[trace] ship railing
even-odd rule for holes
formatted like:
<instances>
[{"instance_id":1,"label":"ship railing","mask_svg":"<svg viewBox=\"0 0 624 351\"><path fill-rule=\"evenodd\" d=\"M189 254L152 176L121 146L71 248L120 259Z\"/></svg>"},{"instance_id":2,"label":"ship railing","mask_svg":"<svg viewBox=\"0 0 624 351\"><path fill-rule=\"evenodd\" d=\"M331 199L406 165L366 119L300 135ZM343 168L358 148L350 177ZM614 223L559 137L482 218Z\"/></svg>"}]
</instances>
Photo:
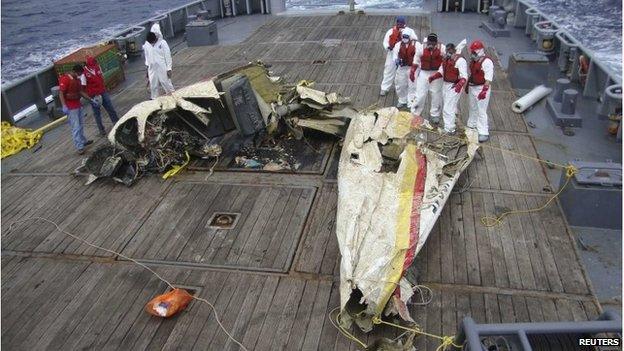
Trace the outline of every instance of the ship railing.
<instances>
[{"instance_id":1,"label":"ship railing","mask_svg":"<svg viewBox=\"0 0 624 351\"><path fill-rule=\"evenodd\" d=\"M618 344L622 331L621 317L613 311L604 311L596 320L588 321L564 322L518 323L488 324L478 324L470 317L465 317L459 327L453 343L453 350L458 350L458 346L464 345L463 350L478 351L484 349L482 341L487 338L503 339L508 349L527 351L533 350L529 337L541 336L547 339L551 337L556 341L556 335L567 334L576 338L581 348L585 341L580 339L596 339L598 335L610 340ZM616 335L611 335L607 336L612 333Z\"/></svg>"},{"instance_id":2,"label":"ship railing","mask_svg":"<svg viewBox=\"0 0 624 351\"><path fill-rule=\"evenodd\" d=\"M38 71L2 87L1 92L1 120L13 123L27 115L37 111L46 111L49 104L52 100L51 89L58 84L56 73L52 64ZM206 11L211 18L223 18L226 13L223 0L197 0L169 10L116 33L110 38L103 41L114 41L114 39L128 34L139 26L149 29L152 23L157 22L161 23L161 30L165 38L173 37L185 31L190 16L194 15L199 11ZM258 1L247 0L237 7L237 2L233 0L225 0L230 4L231 15L250 14L255 11L252 7ZM260 13L266 13L270 12L270 3L260 0Z\"/></svg>"},{"instance_id":3,"label":"ship railing","mask_svg":"<svg viewBox=\"0 0 624 351\"><path fill-rule=\"evenodd\" d=\"M622 85L622 77L621 73L615 71L599 59L594 52L586 47L558 24L541 11L533 6L522 0L515 0L514 8L515 10L515 16L513 24L515 28L524 28L529 35L533 29L527 26L533 26L534 22L549 21L556 25L559 29L555 37L556 43L556 47L561 47L561 45L573 46L576 48L570 57L571 65L570 71L572 81L580 82L583 78L579 73L579 56L583 55L589 60L589 67L584 80L583 95L587 97L604 99L609 90L615 85ZM538 16L538 18L528 18L528 16ZM525 12L529 10L529 15ZM559 60L564 60L560 56Z\"/></svg>"}]
</instances>

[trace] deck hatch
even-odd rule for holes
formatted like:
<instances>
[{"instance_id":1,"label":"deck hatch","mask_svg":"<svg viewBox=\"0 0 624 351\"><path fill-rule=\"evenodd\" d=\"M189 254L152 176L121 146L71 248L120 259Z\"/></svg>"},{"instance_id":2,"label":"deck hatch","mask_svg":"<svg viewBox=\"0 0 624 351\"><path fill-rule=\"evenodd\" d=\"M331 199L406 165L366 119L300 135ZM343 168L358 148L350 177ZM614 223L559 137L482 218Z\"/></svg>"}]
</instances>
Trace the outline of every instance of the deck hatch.
<instances>
[{"instance_id":1,"label":"deck hatch","mask_svg":"<svg viewBox=\"0 0 624 351\"><path fill-rule=\"evenodd\" d=\"M153 211L122 253L146 263L180 266L276 272L289 272L315 193L315 187L278 185L178 182L171 187L161 202Z\"/></svg>"},{"instance_id":2,"label":"deck hatch","mask_svg":"<svg viewBox=\"0 0 624 351\"><path fill-rule=\"evenodd\" d=\"M234 228L238 222L241 213L223 212L215 212L213 214L208 222L208 227L214 229L229 230Z\"/></svg>"},{"instance_id":3,"label":"deck hatch","mask_svg":"<svg viewBox=\"0 0 624 351\"><path fill-rule=\"evenodd\" d=\"M176 288L185 290L191 295L195 297L200 295L202 288L197 286L183 285L172 283L172 285ZM172 290L170 286L169 286L165 289L164 293L168 293Z\"/></svg>"}]
</instances>

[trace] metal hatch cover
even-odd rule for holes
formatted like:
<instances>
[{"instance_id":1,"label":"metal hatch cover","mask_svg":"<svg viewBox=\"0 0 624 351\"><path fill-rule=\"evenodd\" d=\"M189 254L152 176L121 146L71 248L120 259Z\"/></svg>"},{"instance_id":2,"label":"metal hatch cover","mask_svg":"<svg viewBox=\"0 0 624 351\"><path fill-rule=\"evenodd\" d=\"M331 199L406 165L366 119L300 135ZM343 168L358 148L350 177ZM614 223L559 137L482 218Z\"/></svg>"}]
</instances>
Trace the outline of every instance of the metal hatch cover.
<instances>
[{"instance_id":1,"label":"metal hatch cover","mask_svg":"<svg viewBox=\"0 0 624 351\"><path fill-rule=\"evenodd\" d=\"M300 186L179 182L173 184L161 201L151 213L121 253L140 261L166 265L274 272L287 272L290 267L316 192L316 187ZM231 220L223 221L223 226L215 225L218 219L229 215Z\"/></svg>"}]
</instances>

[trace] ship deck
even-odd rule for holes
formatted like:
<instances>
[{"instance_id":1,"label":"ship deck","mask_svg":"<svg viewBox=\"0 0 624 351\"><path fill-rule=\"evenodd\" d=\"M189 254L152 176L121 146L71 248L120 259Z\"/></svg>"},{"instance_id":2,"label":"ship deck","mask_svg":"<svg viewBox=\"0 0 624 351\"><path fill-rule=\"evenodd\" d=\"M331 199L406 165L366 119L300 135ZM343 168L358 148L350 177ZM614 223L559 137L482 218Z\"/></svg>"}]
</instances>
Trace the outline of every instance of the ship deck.
<instances>
[{"instance_id":1,"label":"ship deck","mask_svg":"<svg viewBox=\"0 0 624 351\"><path fill-rule=\"evenodd\" d=\"M250 350L356 350L358 345L344 338L331 324L327 314L338 305L340 255L334 231L337 196L336 173L340 144L322 140L302 173L272 173L234 170L223 160L211 176L205 162L195 161L188 172L167 181L152 175L129 188L103 180L84 187L84 179L69 174L80 164L80 157L73 152L67 124L45 137L40 148L2 161L2 347L13 350L64 349L182 350L193 349L225 350L237 348L218 327L209 308L194 300L185 312L168 320L152 317L142 310L148 299L167 290L166 284L132 263L69 238L41 220L10 224L31 217L48 218L64 229L94 243L154 265L156 271L175 285L185 286L214 304L225 327ZM500 227L485 228L479 220L504 208L525 209L539 206L552 195L543 165L496 149L484 148L482 156L475 158L448 201L426 245L417 257L412 269L420 284L431 287L434 297L428 306L409 306L413 317L429 333L453 336L462 317L469 315L480 323L585 320L595 318L601 310L575 248L575 241L557 203L539 212L508 217ZM351 96L356 107L394 106L394 93L380 99L379 90L384 54L379 43L393 20L392 16L342 15L334 16L277 17L260 28L242 43L234 45L183 49L174 56L174 81L177 86L187 85L257 59L272 65L271 71L289 81L314 80L317 88ZM504 71L498 63L489 111L492 131L490 145L536 157L537 152L522 115L511 113L511 102L516 98ZM116 94L113 101L121 114L148 96L143 81L138 81ZM208 222L214 212L240 213L240 219L232 231L211 228ZM430 32L431 22L428 16L408 16L408 23L421 38ZM554 339L533 341L547 348L573 349L570 339ZM399 331L383 327L368 335L355 334L370 342L380 336L396 337ZM434 350L439 341L419 336L417 349ZM96 136L95 124L87 123L87 135ZM466 101L461 102L462 119L466 120Z\"/></svg>"}]
</instances>

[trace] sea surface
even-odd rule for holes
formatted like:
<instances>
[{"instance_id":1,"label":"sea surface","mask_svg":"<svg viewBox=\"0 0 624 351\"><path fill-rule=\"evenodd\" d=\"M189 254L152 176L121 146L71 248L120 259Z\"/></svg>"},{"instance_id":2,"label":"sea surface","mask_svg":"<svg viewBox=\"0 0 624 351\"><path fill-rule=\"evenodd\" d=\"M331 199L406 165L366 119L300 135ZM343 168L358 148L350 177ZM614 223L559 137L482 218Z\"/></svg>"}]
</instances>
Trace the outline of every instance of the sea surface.
<instances>
[{"instance_id":1,"label":"sea surface","mask_svg":"<svg viewBox=\"0 0 624 351\"><path fill-rule=\"evenodd\" d=\"M97 43L130 26L173 8L189 3L190 0L100 0L96 1L78 0L71 1L59 0L1 0L1 70L0 81L2 85L9 83L45 67L54 61L79 48ZM528 0L546 14L550 16L580 41L608 66L621 75L622 69L622 4L620 0ZM356 0L356 8L369 9L421 9L425 0ZM337 8L345 6L346 0L287 0L287 9Z\"/></svg>"},{"instance_id":2,"label":"sea surface","mask_svg":"<svg viewBox=\"0 0 624 351\"><path fill-rule=\"evenodd\" d=\"M588 49L594 52L595 56L608 67L621 76L622 72L622 0L527 0L526 2L531 4L562 27Z\"/></svg>"},{"instance_id":3,"label":"sea surface","mask_svg":"<svg viewBox=\"0 0 624 351\"><path fill-rule=\"evenodd\" d=\"M355 0L355 9L422 9L424 0L401 0L397 1L379 0ZM294 10L319 9L327 9L348 8L349 0L286 0L286 8Z\"/></svg>"},{"instance_id":4,"label":"sea surface","mask_svg":"<svg viewBox=\"0 0 624 351\"><path fill-rule=\"evenodd\" d=\"M3 85L46 67L54 61L81 47L91 45L110 38L113 34L165 11L192 2L188 0L99 0L95 1L79 0L1 0L1 84Z\"/></svg>"},{"instance_id":5,"label":"sea surface","mask_svg":"<svg viewBox=\"0 0 624 351\"><path fill-rule=\"evenodd\" d=\"M526 0L526 2L537 8L567 31L581 43L586 49L590 50L608 67L621 76L622 72L622 0ZM355 0L357 9L418 9L422 8L424 0L401 0L397 1L379 0ZM348 0L286 0L287 9L300 10L319 8L330 9L347 8ZM505 7L508 11L513 9L512 0L495 0L496 4L510 5Z\"/></svg>"}]
</instances>

